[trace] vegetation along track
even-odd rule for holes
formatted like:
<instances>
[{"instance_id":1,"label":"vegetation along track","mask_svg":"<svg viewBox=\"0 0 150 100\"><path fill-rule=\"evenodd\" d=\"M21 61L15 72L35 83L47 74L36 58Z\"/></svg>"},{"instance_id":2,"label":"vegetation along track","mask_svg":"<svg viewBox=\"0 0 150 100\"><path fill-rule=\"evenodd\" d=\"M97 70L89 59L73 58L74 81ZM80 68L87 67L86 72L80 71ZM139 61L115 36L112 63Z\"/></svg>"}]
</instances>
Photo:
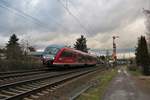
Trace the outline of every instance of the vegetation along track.
<instances>
[{"instance_id":1,"label":"vegetation along track","mask_svg":"<svg viewBox=\"0 0 150 100\"><path fill-rule=\"evenodd\" d=\"M49 87L57 85L65 82L74 78L79 77L83 75L87 74L94 71L98 70L101 67L97 67L91 68L93 67L89 67L87 68L77 69L66 71L61 71L58 73L51 73L48 75L44 75L34 78L26 80L16 82L8 84L2 85L0 87L0 99L5 100L19 100L32 94L34 94L40 92L40 91ZM103 67L102 69L104 69Z\"/></svg>"}]
</instances>

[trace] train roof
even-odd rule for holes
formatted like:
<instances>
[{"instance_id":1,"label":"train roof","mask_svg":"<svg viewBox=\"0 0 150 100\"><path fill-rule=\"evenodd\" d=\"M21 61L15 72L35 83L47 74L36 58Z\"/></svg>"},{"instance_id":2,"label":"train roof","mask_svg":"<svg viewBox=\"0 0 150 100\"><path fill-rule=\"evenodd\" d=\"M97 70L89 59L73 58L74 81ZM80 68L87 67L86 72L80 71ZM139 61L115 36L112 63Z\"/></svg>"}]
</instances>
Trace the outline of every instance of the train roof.
<instances>
[{"instance_id":1,"label":"train roof","mask_svg":"<svg viewBox=\"0 0 150 100\"><path fill-rule=\"evenodd\" d=\"M62 49L61 48L67 47L64 45L53 44L46 47L47 48L54 47Z\"/></svg>"},{"instance_id":2,"label":"train roof","mask_svg":"<svg viewBox=\"0 0 150 100\"><path fill-rule=\"evenodd\" d=\"M73 48L71 48L65 45L63 45L53 44L46 47L47 48L55 47L61 49L63 49L61 48L74 51L84 55L89 55L94 57L96 55L94 55L80 51Z\"/></svg>"},{"instance_id":3,"label":"train roof","mask_svg":"<svg viewBox=\"0 0 150 100\"><path fill-rule=\"evenodd\" d=\"M95 55L88 53L78 50L77 50L73 48L71 48L65 47L64 49L68 50L72 50L73 51L84 55L88 55L90 56L97 57Z\"/></svg>"}]
</instances>

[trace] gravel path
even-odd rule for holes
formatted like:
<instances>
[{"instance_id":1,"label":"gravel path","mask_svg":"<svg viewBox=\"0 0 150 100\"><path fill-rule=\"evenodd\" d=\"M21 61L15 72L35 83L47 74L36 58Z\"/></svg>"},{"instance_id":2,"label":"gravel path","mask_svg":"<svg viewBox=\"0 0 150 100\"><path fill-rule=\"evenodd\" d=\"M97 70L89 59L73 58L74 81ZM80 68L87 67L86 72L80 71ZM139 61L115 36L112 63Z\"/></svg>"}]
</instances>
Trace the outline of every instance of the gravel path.
<instances>
[{"instance_id":1,"label":"gravel path","mask_svg":"<svg viewBox=\"0 0 150 100\"><path fill-rule=\"evenodd\" d=\"M122 67L118 69L118 75L114 78L110 84L110 85L106 91L104 95L103 100L150 100L150 95L147 95L145 94L141 91L136 86L134 82L131 78L129 74L127 72L125 68Z\"/></svg>"}]
</instances>

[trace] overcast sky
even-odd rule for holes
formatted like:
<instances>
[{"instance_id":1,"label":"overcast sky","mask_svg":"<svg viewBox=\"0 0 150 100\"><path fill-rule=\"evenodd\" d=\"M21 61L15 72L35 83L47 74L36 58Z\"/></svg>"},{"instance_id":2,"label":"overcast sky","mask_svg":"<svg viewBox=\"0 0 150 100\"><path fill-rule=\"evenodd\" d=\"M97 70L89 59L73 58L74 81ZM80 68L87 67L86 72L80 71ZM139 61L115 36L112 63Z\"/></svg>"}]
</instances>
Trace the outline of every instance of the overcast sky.
<instances>
[{"instance_id":1,"label":"overcast sky","mask_svg":"<svg viewBox=\"0 0 150 100\"><path fill-rule=\"evenodd\" d=\"M118 48L133 48L136 46L137 38L141 35L145 35L146 31L145 21L145 17L143 13L143 9L150 9L150 0L68 0L67 4L64 0L0 0L0 46L5 46L10 36L14 33L20 38L20 41L24 40L26 41L28 40L30 44L34 46L38 49L42 49L50 44L63 44L72 46L75 42L76 38L80 37L81 34L85 35L87 39L87 44L89 48L101 48L103 49L112 48L112 36L115 35L119 36L119 39L116 40Z\"/></svg>"}]
</instances>

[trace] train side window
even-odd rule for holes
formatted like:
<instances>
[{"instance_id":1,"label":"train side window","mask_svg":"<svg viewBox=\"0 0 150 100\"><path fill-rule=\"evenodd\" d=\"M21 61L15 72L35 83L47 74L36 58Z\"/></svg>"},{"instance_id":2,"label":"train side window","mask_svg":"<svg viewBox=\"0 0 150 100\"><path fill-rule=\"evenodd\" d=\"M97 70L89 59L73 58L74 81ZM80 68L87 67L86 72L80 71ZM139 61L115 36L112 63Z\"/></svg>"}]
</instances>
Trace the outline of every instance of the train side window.
<instances>
[{"instance_id":1,"label":"train side window","mask_svg":"<svg viewBox=\"0 0 150 100\"><path fill-rule=\"evenodd\" d=\"M82 62L82 55L78 54L77 56L77 60L78 62Z\"/></svg>"},{"instance_id":2,"label":"train side window","mask_svg":"<svg viewBox=\"0 0 150 100\"><path fill-rule=\"evenodd\" d=\"M78 55L76 53L72 53L72 57L76 57Z\"/></svg>"},{"instance_id":3,"label":"train side window","mask_svg":"<svg viewBox=\"0 0 150 100\"><path fill-rule=\"evenodd\" d=\"M90 58L90 56L86 56L87 61L88 61L92 60Z\"/></svg>"},{"instance_id":4,"label":"train side window","mask_svg":"<svg viewBox=\"0 0 150 100\"><path fill-rule=\"evenodd\" d=\"M84 62L85 60L85 56L83 55L81 55L81 62Z\"/></svg>"},{"instance_id":5,"label":"train side window","mask_svg":"<svg viewBox=\"0 0 150 100\"><path fill-rule=\"evenodd\" d=\"M73 53L69 51L65 50L65 52L64 50L61 56L64 57L72 57L73 55Z\"/></svg>"}]
</instances>

